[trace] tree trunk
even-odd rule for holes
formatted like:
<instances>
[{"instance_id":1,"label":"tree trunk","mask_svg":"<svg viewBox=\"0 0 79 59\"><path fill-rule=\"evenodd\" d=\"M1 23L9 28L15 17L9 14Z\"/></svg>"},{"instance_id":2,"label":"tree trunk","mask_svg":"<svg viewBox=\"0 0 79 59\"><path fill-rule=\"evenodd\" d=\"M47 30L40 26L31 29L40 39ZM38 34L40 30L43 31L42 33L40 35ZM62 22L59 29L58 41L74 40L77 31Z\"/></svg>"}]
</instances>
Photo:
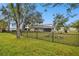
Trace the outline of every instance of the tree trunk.
<instances>
[{"instance_id":1,"label":"tree trunk","mask_svg":"<svg viewBox=\"0 0 79 59\"><path fill-rule=\"evenodd\" d=\"M10 30L10 19L8 19L8 33Z\"/></svg>"},{"instance_id":2,"label":"tree trunk","mask_svg":"<svg viewBox=\"0 0 79 59\"><path fill-rule=\"evenodd\" d=\"M22 30L24 33L25 29L25 24L23 24L22 26Z\"/></svg>"},{"instance_id":3,"label":"tree trunk","mask_svg":"<svg viewBox=\"0 0 79 59\"><path fill-rule=\"evenodd\" d=\"M2 32L2 29L0 27L0 32Z\"/></svg>"},{"instance_id":4,"label":"tree trunk","mask_svg":"<svg viewBox=\"0 0 79 59\"><path fill-rule=\"evenodd\" d=\"M20 25L18 19L16 22L16 35L17 39L19 39L21 35L20 29Z\"/></svg>"},{"instance_id":5,"label":"tree trunk","mask_svg":"<svg viewBox=\"0 0 79 59\"><path fill-rule=\"evenodd\" d=\"M79 32L79 28L77 28L78 33Z\"/></svg>"},{"instance_id":6,"label":"tree trunk","mask_svg":"<svg viewBox=\"0 0 79 59\"><path fill-rule=\"evenodd\" d=\"M52 42L54 42L54 28L52 28L51 31L52 38Z\"/></svg>"}]
</instances>

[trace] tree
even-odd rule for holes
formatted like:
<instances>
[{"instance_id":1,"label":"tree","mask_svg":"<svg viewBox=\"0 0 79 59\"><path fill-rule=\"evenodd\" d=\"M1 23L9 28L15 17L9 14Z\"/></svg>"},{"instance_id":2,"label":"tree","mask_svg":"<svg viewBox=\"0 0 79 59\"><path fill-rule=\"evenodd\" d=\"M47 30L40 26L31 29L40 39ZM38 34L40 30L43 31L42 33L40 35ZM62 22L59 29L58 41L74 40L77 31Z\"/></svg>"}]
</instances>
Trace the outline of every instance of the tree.
<instances>
[{"instance_id":1,"label":"tree","mask_svg":"<svg viewBox=\"0 0 79 59\"><path fill-rule=\"evenodd\" d=\"M32 13L29 18L31 18L29 20L31 21L27 23L31 25L30 27L34 26L35 25L39 26L37 25L44 22L43 21L41 13L36 11L37 12ZM36 39L38 39L38 30L37 28L36 35Z\"/></svg>"},{"instance_id":2,"label":"tree","mask_svg":"<svg viewBox=\"0 0 79 59\"><path fill-rule=\"evenodd\" d=\"M77 8L79 8L79 4L77 3L64 3L66 4L62 3L52 3L54 4L50 3L50 5L48 2L47 4L43 4L43 6L48 8L49 7L53 8L56 7L62 6L66 7L67 15L68 19L70 17L74 17L78 14L74 14L71 12ZM65 29L68 28L67 26ZM47 12L47 9L46 10ZM59 24L59 26L60 26L60 25ZM54 27L55 27L55 26L54 25ZM59 27L58 28L59 30Z\"/></svg>"},{"instance_id":3,"label":"tree","mask_svg":"<svg viewBox=\"0 0 79 59\"><path fill-rule=\"evenodd\" d=\"M38 23L44 22L42 21L42 17L41 15L40 12L36 11L36 4L26 4L26 3L23 3L23 4L22 3L20 4L20 3L15 3L15 4L14 3L9 3L9 4L7 4L7 6L5 7L3 6L3 8L2 8L2 14L4 16L4 18L7 18L8 19L8 22L10 22L11 19L13 19L16 22L16 36L17 38L20 38L21 35L21 30L23 30L25 27L29 23L29 24L33 24L38 22ZM9 23L10 26L10 23ZM5 17L5 16L7 16Z\"/></svg>"},{"instance_id":4,"label":"tree","mask_svg":"<svg viewBox=\"0 0 79 59\"><path fill-rule=\"evenodd\" d=\"M69 19L60 14L56 14L56 16L54 18L54 22L53 23L55 27L56 30L58 31L61 27L65 27L66 23L68 20ZM66 32L66 31L65 30L65 32Z\"/></svg>"},{"instance_id":5,"label":"tree","mask_svg":"<svg viewBox=\"0 0 79 59\"><path fill-rule=\"evenodd\" d=\"M11 15L16 22L16 37L19 38L20 38L20 4L18 3L17 2L16 7L13 3L9 3L11 4L8 4L8 8L11 14Z\"/></svg>"},{"instance_id":6,"label":"tree","mask_svg":"<svg viewBox=\"0 0 79 59\"><path fill-rule=\"evenodd\" d=\"M5 18L8 22L7 21L8 25L8 29L7 27L8 31L10 31L10 14L8 10L5 6L2 5L2 9L1 7L0 11L2 11L2 15L4 16L4 20Z\"/></svg>"},{"instance_id":7,"label":"tree","mask_svg":"<svg viewBox=\"0 0 79 59\"><path fill-rule=\"evenodd\" d=\"M22 4L24 6L23 4L17 3L15 4L11 3L7 5L10 7L8 7L10 11L11 15L16 23L16 37L19 38L20 38L21 34L21 29L20 27L23 21L24 24L23 20L25 20L24 17L25 19L25 15L21 12L25 11L23 9L25 8L22 8ZM22 18L22 16L23 16L23 17Z\"/></svg>"},{"instance_id":8,"label":"tree","mask_svg":"<svg viewBox=\"0 0 79 59\"><path fill-rule=\"evenodd\" d=\"M79 20L75 21L75 22L71 24L71 28L72 27L76 28L79 33Z\"/></svg>"},{"instance_id":9,"label":"tree","mask_svg":"<svg viewBox=\"0 0 79 59\"><path fill-rule=\"evenodd\" d=\"M67 25L65 25L64 28L64 32L67 33L68 33L69 26Z\"/></svg>"},{"instance_id":10,"label":"tree","mask_svg":"<svg viewBox=\"0 0 79 59\"><path fill-rule=\"evenodd\" d=\"M3 8L4 10L7 10L4 12L4 16L6 12L8 12L7 16L10 16L16 22L16 36L17 38L20 38L21 35L21 32L20 32L22 27L22 28L23 31L23 28L28 22L31 22L32 23L33 18L35 18L35 23L38 19L36 20L36 17L39 18L40 21L41 17L36 16L35 13L38 13L35 11L35 6L36 6L35 4L26 4L24 3L25 4L15 3L14 5L13 3L8 4L6 8ZM42 15L39 12L38 14ZM29 15L32 14L32 16ZM33 14L35 15L34 17ZM33 12L31 13L31 12ZM28 20L28 19L30 19ZM7 8L7 9L6 8ZM33 13L34 12L34 13ZM32 14L33 13L33 14ZM30 20L31 19L31 20ZM10 25L10 24L9 24Z\"/></svg>"},{"instance_id":11,"label":"tree","mask_svg":"<svg viewBox=\"0 0 79 59\"><path fill-rule=\"evenodd\" d=\"M43 23L43 21L41 13L37 11L36 11L32 13L27 17L26 24L27 26L29 24L30 26L34 26L32 25Z\"/></svg>"},{"instance_id":12,"label":"tree","mask_svg":"<svg viewBox=\"0 0 79 59\"><path fill-rule=\"evenodd\" d=\"M0 32L3 32L1 31L6 30L7 26L7 22L3 21L5 20L0 20Z\"/></svg>"},{"instance_id":13,"label":"tree","mask_svg":"<svg viewBox=\"0 0 79 59\"><path fill-rule=\"evenodd\" d=\"M22 18L21 24L22 22L22 31L24 31L26 25L27 27L27 25L32 26L34 23L35 25L38 21L38 23L42 23L43 22L42 15L41 13L36 10L36 6L38 5L34 4L24 4L26 3L22 4L22 12L20 13L22 13L21 17L22 15L21 20Z\"/></svg>"}]
</instances>

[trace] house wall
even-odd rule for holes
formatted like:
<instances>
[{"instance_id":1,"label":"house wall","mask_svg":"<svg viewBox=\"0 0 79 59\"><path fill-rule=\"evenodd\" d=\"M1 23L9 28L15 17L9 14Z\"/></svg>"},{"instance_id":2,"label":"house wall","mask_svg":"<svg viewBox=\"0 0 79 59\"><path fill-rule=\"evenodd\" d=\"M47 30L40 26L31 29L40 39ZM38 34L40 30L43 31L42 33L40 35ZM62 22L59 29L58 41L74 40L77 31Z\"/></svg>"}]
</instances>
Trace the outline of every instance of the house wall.
<instances>
[{"instance_id":1,"label":"house wall","mask_svg":"<svg viewBox=\"0 0 79 59\"><path fill-rule=\"evenodd\" d=\"M10 24L10 31L12 31L16 30L16 22L15 21L11 21Z\"/></svg>"},{"instance_id":2,"label":"house wall","mask_svg":"<svg viewBox=\"0 0 79 59\"><path fill-rule=\"evenodd\" d=\"M30 29L30 31L34 31L45 32L50 32L51 30L51 28L34 28Z\"/></svg>"},{"instance_id":3,"label":"house wall","mask_svg":"<svg viewBox=\"0 0 79 59\"><path fill-rule=\"evenodd\" d=\"M37 29L38 28L33 28L29 30L32 31L38 31L42 32L45 31L41 28Z\"/></svg>"},{"instance_id":4,"label":"house wall","mask_svg":"<svg viewBox=\"0 0 79 59\"><path fill-rule=\"evenodd\" d=\"M43 30L46 32L50 32L51 30L51 28L44 28Z\"/></svg>"},{"instance_id":5,"label":"house wall","mask_svg":"<svg viewBox=\"0 0 79 59\"><path fill-rule=\"evenodd\" d=\"M72 31L77 32L77 29L72 27L70 29L69 27L69 32L71 32Z\"/></svg>"}]
</instances>

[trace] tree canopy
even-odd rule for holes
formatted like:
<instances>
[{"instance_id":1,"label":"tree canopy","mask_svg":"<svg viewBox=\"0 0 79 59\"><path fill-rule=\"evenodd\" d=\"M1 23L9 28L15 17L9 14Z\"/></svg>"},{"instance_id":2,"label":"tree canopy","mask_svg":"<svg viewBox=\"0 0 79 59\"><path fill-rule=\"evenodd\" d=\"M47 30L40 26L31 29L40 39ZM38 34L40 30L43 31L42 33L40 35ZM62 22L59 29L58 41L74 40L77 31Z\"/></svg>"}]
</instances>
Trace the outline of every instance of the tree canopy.
<instances>
[{"instance_id":1,"label":"tree canopy","mask_svg":"<svg viewBox=\"0 0 79 59\"><path fill-rule=\"evenodd\" d=\"M56 30L58 30L62 27L65 27L66 25L66 23L68 20L69 19L60 14L56 14L56 16L54 18L54 22L53 22Z\"/></svg>"},{"instance_id":2,"label":"tree canopy","mask_svg":"<svg viewBox=\"0 0 79 59\"><path fill-rule=\"evenodd\" d=\"M79 20L76 21L71 24L71 27L77 28L77 29L79 33Z\"/></svg>"},{"instance_id":3,"label":"tree canopy","mask_svg":"<svg viewBox=\"0 0 79 59\"><path fill-rule=\"evenodd\" d=\"M0 20L0 29L1 31L6 29L7 27L7 22L3 21L5 20Z\"/></svg>"}]
</instances>

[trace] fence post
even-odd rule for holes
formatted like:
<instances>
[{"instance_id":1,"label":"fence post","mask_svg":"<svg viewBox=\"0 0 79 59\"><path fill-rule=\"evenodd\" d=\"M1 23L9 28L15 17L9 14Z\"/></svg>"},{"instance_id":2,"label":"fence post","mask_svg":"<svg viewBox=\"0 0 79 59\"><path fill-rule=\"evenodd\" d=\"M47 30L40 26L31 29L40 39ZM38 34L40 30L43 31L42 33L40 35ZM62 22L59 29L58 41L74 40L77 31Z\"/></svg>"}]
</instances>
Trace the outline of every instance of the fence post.
<instances>
[{"instance_id":1,"label":"fence post","mask_svg":"<svg viewBox=\"0 0 79 59\"><path fill-rule=\"evenodd\" d=\"M27 24L27 39L28 37L29 26Z\"/></svg>"},{"instance_id":2,"label":"fence post","mask_svg":"<svg viewBox=\"0 0 79 59\"><path fill-rule=\"evenodd\" d=\"M54 30L50 33L52 33L52 42L54 42Z\"/></svg>"},{"instance_id":3,"label":"fence post","mask_svg":"<svg viewBox=\"0 0 79 59\"><path fill-rule=\"evenodd\" d=\"M27 39L28 37L28 28L27 30Z\"/></svg>"},{"instance_id":4,"label":"fence post","mask_svg":"<svg viewBox=\"0 0 79 59\"><path fill-rule=\"evenodd\" d=\"M54 25L52 24L51 32L52 34L52 42L54 42Z\"/></svg>"},{"instance_id":5,"label":"fence post","mask_svg":"<svg viewBox=\"0 0 79 59\"><path fill-rule=\"evenodd\" d=\"M38 29L37 27L36 34L36 39L38 39Z\"/></svg>"},{"instance_id":6,"label":"fence post","mask_svg":"<svg viewBox=\"0 0 79 59\"><path fill-rule=\"evenodd\" d=\"M39 23L37 23L37 27L36 34L36 39L38 39L38 35Z\"/></svg>"}]
</instances>

